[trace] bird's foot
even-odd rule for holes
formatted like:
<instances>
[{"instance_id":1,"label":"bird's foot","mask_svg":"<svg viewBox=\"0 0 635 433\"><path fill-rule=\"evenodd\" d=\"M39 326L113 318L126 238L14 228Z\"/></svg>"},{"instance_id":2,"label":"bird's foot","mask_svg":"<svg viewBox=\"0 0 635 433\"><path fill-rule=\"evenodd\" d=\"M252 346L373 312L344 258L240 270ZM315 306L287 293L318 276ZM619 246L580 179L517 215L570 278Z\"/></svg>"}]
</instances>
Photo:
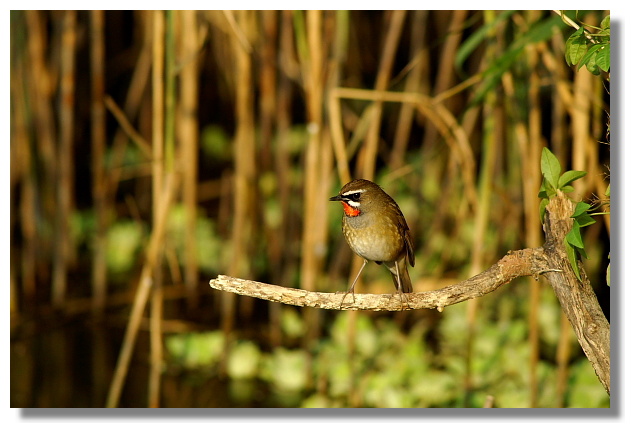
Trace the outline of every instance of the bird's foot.
<instances>
[{"instance_id":1,"label":"bird's foot","mask_svg":"<svg viewBox=\"0 0 635 433\"><path fill-rule=\"evenodd\" d=\"M348 294L352 294L353 299L352 304L356 303L355 302L354 292L354 288L352 287L347 290L348 291L342 292L335 292L338 294L343 294L343 296L340 305L340 311L342 308L342 304L343 306L344 301Z\"/></svg>"},{"instance_id":2,"label":"bird's foot","mask_svg":"<svg viewBox=\"0 0 635 433\"><path fill-rule=\"evenodd\" d=\"M409 303L408 298L408 294L405 293L400 290L399 290L395 292L397 293L395 294L399 294L401 305L401 309L402 311L406 309L405 306L408 309L412 309L412 308Z\"/></svg>"}]
</instances>

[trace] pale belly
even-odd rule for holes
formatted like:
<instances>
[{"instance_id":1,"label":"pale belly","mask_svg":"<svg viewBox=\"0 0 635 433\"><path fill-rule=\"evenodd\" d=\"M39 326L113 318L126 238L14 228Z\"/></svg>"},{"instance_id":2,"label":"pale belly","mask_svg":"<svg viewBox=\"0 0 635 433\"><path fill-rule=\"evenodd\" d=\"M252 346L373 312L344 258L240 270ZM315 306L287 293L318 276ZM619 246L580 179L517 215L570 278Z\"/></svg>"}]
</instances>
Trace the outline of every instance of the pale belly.
<instances>
[{"instance_id":1,"label":"pale belly","mask_svg":"<svg viewBox=\"0 0 635 433\"><path fill-rule=\"evenodd\" d=\"M395 261L403 254L404 246L403 241L397 231L397 228L391 224L383 225L383 230L373 235L369 235L368 227L361 229L364 233L358 233L358 230L352 230L346 237L347 241L354 252L359 255L368 260L378 262Z\"/></svg>"}]
</instances>

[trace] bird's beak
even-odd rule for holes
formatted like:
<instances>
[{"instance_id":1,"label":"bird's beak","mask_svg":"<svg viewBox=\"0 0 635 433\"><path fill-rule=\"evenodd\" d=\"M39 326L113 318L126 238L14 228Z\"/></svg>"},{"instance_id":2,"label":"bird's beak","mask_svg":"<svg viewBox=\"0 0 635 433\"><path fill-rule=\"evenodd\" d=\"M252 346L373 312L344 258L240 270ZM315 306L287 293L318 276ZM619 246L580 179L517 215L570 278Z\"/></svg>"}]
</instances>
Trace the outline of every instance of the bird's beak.
<instances>
[{"instance_id":1,"label":"bird's beak","mask_svg":"<svg viewBox=\"0 0 635 433\"><path fill-rule=\"evenodd\" d=\"M341 201L341 195L336 195L338 196L334 196L330 198L329 197L329 201Z\"/></svg>"}]
</instances>

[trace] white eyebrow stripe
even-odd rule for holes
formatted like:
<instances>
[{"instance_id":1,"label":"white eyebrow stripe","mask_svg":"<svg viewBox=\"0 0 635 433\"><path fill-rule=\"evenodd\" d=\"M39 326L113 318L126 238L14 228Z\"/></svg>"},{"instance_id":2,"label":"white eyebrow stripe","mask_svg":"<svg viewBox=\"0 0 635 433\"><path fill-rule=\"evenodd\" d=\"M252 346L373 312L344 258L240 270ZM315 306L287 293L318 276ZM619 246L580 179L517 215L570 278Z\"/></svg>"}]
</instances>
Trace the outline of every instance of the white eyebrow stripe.
<instances>
[{"instance_id":1,"label":"white eyebrow stripe","mask_svg":"<svg viewBox=\"0 0 635 433\"><path fill-rule=\"evenodd\" d=\"M353 194L365 192L367 190L365 189L361 189L357 190L349 191L343 194L343 196L353 195Z\"/></svg>"}]
</instances>

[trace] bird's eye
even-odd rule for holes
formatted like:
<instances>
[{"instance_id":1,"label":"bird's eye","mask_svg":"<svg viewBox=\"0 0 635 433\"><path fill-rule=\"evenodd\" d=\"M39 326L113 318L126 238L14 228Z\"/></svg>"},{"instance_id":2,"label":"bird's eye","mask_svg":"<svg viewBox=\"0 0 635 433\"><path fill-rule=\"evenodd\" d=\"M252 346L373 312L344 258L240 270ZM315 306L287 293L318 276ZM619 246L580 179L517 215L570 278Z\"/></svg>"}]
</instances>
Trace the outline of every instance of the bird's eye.
<instances>
[{"instance_id":1,"label":"bird's eye","mask_svg":"<svg viewBox=\"0 0 635 433\"><path fill-rule=\"evenodd\" d=\"M351 194L350 197L352 200L357 201L360 199L360 193L353 193L355 194Z\"/></svg>"}]
</instances>

